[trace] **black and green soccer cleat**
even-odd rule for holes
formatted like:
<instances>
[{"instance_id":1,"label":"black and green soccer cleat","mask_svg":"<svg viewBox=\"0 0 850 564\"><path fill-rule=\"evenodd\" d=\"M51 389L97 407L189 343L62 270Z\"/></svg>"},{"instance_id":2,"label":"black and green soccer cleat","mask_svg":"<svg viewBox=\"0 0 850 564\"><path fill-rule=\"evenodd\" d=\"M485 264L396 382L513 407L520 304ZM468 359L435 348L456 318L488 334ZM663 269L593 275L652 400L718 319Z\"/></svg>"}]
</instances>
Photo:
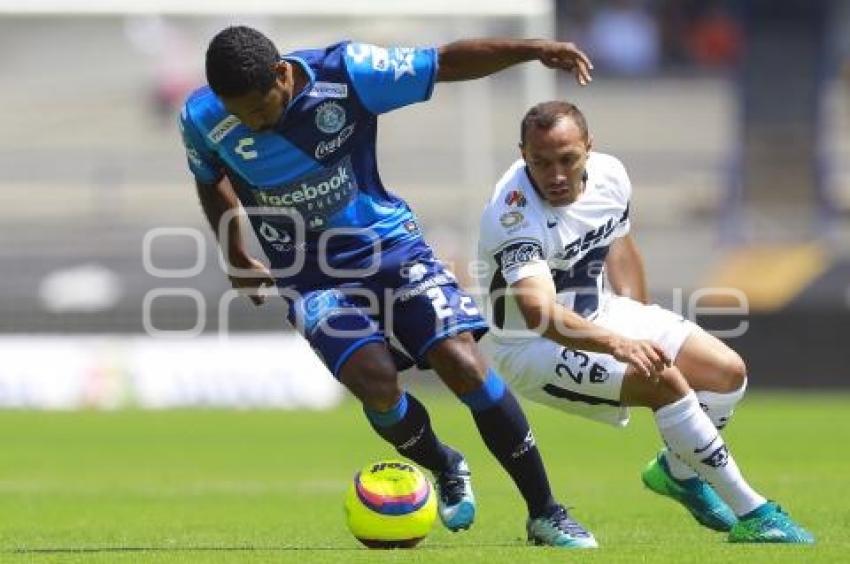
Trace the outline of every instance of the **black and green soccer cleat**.
<instances>
[{"instance_id":1,"label":"black and green soccer cleat","mask_svg":"<svg viewBox=\"0 0 850 564\"><path fill-rule=\"evenodd\" d=\"M700 524L715 531L726 532L731 530L737 521L735 514L718 495L711 486L699 477L682 480L674 478L661 452L647 466L641 475L644 485L653 492L669 497L684 506Z\"/></svg>"},{"instance_id":2,"label":"black and green soccer cleat","mask_svg":"<svg viewBox=\"0 0 850 564\"><path fill-rule=\"evenodd\" d=\"M548 514L528 520L526 525L529 543L536 545L566 548L597 548L598 545L593 535L569 515L568 511L563 506L559 505L552 508Z\"/></svg>"},{"instance_id":3,"label":"black and green soccer cleat","mask_svg":"<svg viewBox=\"0 0 850 564\"><path fill-rule=\"evenodd\" d=\"M794 522L776 503L766 502L753 511L741 517L730 531L728 540L732 543L777 543L800 544L813 544L815 540L813 535Z\"/></svg>"}]
</instances>

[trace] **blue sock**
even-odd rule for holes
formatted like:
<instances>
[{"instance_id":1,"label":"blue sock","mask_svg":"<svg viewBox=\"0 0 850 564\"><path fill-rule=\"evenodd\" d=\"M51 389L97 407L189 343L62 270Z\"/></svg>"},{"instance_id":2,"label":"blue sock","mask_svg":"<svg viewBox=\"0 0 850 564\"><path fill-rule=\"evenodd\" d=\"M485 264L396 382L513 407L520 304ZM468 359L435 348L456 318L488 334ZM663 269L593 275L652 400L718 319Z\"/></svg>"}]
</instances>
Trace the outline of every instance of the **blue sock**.
<instances>
[{"instance_id":1,"label":"blue sock","mask_svg":"<svg viewBox=\"0 0 850 564\"><path fill-rule=\"evenodd\" d=\"M488 373L484 383L479 389L460 396L461 401L469 407L481 435L487 447L513 479L527 504L529 513L532 518L547 514L555 504L544 466L533 435L521 407L515 397L495 371L491 369Z\"/></svg>"},{"instance_id":2,"label":"blue sock","mask_svg":"<svg viewBox=\"0 0 850 564\"><path fill-rule=\"evenodd\" d=\"M424 406L413 396L405 392L394 407L387 411L381 412L364 407L364 411L374 430L383 438L395 447L398 453L437 474L449 469L460 454L439 441L433 431L428 414Z\"/></svg>"}]
</instances>

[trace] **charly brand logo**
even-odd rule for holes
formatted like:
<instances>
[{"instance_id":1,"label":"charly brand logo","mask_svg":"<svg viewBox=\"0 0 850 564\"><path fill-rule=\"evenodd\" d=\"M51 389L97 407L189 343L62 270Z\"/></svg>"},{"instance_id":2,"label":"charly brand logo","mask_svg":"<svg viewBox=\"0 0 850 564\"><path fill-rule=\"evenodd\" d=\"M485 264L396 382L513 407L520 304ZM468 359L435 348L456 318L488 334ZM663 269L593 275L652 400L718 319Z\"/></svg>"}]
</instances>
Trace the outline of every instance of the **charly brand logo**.
<instances>
[{"instance_id":1,"label":"charly brand logo","mask_svg":"<svg viewBox=\"0 0 850 564\"><path fill-rule=\"evenodd\" d=\"M314 154L316 159L321 159L333 153L343 145L352 135L355 129L356 124L352 123L341 130L337 136L328 141L321 141L316 147Z\"/></svg>"},{"instance_id":2,"label":"charly brand logo","mask_svg":"<svg viewBox=\"0 0 850 564\"><path fill-rule=\"evenodd\" d=\"M308 92L307 95L311 97L326 98L334 98L343 99L348 97L348 85L344 83L325 82L317 81L313 85Z\"/></svg>"},{"instance_id":3,"label":"charly brand logo","mask_svg":"<svg viewBox=\"0 0 850 564\"><path fill-rule=\"evenodd\" d=\"M346 113L344 108L337 102L329 101L319 105L316 111L315 122L318 129L324 133L329 134L334 134L340 131L344 126L346 119Z\"/></svg>"},{"instance_id":4,"label":"charly brand logo","mask_svg":"<svg viewBox=\"0 0 850 564\"><path fill-rule=\"evenodd\" d=\"M254 149L249 149L255 145L255 140L250 137L246 138L240 139L237 145L233 151L240 155L243 159L248 160L256 159L258 156L258 152Z\"/></svg>"},{"instance_id":5,"label":"charly brand logo","mask_svg":"<svg viewBox=\"0 0 850 564\"><path fill-rule=\"evenodd\" d=\"M255 198L258 206L288 209L300 212L303 216L309 229L317 230L326 227L328 217L343 208L356 197L358 189L349 157L345 157L329 169L324 170L317 174L305 177L290 185L254 191Z\"/></svg>"}]
</instances>

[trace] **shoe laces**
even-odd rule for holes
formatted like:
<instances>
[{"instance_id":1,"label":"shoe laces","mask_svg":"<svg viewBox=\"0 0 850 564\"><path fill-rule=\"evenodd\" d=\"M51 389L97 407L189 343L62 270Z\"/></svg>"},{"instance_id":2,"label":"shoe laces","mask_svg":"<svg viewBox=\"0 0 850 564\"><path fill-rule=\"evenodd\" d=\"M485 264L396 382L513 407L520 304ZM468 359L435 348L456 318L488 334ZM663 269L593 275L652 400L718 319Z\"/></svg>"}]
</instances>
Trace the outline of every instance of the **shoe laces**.
<instances>
[{"instance_id":1,"label":"shoe laces","mask_svg":"<svg viewBox=\"0 0 850 564\"><path fill-rule=\"evenodd\" d=\"M437 486L440 497L446 504L451 505L459 503L462 499L464 495L466 482L463 476L457 473L445 472L439 475L437 482Z\"/></svg>"},{"instance_id":2,"label":"shoe laces","mask_svg":"<svg viewBox=\"0 0 850 564\"><path fill-rule=\"evenodd\" d=\"M558 530L573 537L586 537L590 535L580 524L570 517L566 508L559 505L555 509L548 517L549 522Z\"/></svg>"}]
</instances>

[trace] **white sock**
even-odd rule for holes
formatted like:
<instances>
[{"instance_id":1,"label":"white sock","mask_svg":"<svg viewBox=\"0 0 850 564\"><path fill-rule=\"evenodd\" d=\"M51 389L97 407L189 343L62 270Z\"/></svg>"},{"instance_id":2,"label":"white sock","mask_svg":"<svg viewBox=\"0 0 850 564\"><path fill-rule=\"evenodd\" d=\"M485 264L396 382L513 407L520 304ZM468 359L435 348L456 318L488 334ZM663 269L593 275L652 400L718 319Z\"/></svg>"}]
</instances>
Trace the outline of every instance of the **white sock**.
<instances>
[{"instance_id":1,"label":"white sock","mask_svg":"<svg viewBox=\"0 0 850 564\"><path fill-rule=\"evenodd\" d=\"M656 411L655 416L659 430L669 449L678 457L693 468L716 490L718 494L732 509L739 516L748 513L763 504L767 500L753 490L745 480L723 440L709 418L703 411L694 392L689 392L685 397Z\"/></svg>"},{"instance_id":2,"label":"white sock","mask_svg":"<svg viewBox=\"0 0 850 564\"><path fill-rule=\"evenodd\" d=\"M737 404L743 397L747 385L746 379L739 389L728 393L722 393L707 391L695 392L701 407L708 416L712 423L718 430L722 430L729 422ZM673 477L680 480L690 479L698 476L694 469L671 452L669 448L665 448L663 454L664 458Z\"/></svg>"},{"instance_id":3,"label":"white sock","mask_svg":"<svg viewBox=\"0 0 850 564\"><path fill-rule=\"evenodd\" d=\"M741 387L733 392L725 393L720 393L708 391L695 392L701 406L717 429L723 429L728 423L738 402L742 399L746 390L747 383L746 378Z\"/></svg>"},{"instance_id":4,"label":"white sock","mask_svg":"<svg viewBox=\"0 0 850 564\"><path fill-rule=\"evenodd\" d=\"M664 448L662 455L663 456L672 476L679 480L686 480L698 477L698 475L691 466L681 460L668 448Z\"/></svg>"}]
</instances>

